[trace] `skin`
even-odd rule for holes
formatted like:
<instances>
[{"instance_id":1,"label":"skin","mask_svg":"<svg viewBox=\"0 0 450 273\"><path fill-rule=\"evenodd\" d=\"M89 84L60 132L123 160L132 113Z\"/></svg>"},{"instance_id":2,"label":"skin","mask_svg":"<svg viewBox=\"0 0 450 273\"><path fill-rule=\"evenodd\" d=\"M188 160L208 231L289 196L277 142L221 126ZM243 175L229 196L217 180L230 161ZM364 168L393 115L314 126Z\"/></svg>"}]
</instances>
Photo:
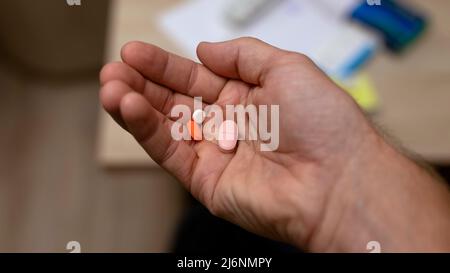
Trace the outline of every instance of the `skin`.
<instances>
[{"instance_id":1,"label":"skin","mask_svg":"<svg viewBox=\"0 0 450 273\"><path fill-rule=\"evenodd\" d=\"M110 63L103 68L100 75L101 85L100 98L105 109L122 127L132 134L149 155L183 184L187 190L214 214L257 234L289 243L308 251L328 251L367 252L366 246L369 241L379 241L383 251L450 251L450 195L447 187L392 147L376 131L353 100L337 86L307 57L298 53L284 51L252 38L241 38L219 43L200 43L197 52L201 64L167 52L156 46L139 42L130 42L122 48L122 62ZM212 142L173 141L169 130L175 120L170 118L169 113L173 105L184 104L192 108L194 96L202 96L205 103L223 107L228 104L280 105L280 146L274 152L261 152L256 142L241 140L233 153L224 153Z\"/></svg>"}]
</instances>

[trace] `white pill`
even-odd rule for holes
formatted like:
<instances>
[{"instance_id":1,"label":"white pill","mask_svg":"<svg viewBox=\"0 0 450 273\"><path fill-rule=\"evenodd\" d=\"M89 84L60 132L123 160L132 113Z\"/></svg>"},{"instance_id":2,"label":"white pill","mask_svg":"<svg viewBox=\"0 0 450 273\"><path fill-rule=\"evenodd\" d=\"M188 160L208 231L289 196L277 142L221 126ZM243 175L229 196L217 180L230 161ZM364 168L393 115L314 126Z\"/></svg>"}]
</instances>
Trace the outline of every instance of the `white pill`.
<instances>
[{"instance_id":1,"label":"white pill","mask_svg":"<svg viewBox=\"0 0 450 273\"><path fill-rule=\"evenodd\" d=\"M204 123L203 122L205 118L205 114L203 110L199 109L195 110L192 116L192 119L198 124Z\"/></svg>"}]
</instances>

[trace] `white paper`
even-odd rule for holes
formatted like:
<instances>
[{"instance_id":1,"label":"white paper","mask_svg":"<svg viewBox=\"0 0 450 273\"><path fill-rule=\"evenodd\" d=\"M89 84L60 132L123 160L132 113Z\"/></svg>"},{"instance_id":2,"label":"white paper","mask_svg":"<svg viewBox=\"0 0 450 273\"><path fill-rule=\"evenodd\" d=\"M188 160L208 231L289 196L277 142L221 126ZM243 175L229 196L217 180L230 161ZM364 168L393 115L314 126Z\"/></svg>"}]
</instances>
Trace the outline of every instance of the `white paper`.
<instances>
[{"instance_id":1,"label":"white paper","mask_svg":"<svg viewBox=\"0 0 450 273\"><path fill-rule=\"evenodd\" d=\"M336 76L346 76L350 73L348 68L353 66L355 62L362 62L361 57L375 49L377 42L374 36L340 19L327 16L311 0L284 0L263 16L254 20L254 22L243 28L236 28L226 20L225 12L228 0L190 0L165 14L160 19L160 24L163 30L177 43L184 49L188 57L196 59L196 47L200 41L222 41L244 36L256 37L266 42L281 48L306 54L311 58L329 74Z\"/></svg>"}]
</instances>

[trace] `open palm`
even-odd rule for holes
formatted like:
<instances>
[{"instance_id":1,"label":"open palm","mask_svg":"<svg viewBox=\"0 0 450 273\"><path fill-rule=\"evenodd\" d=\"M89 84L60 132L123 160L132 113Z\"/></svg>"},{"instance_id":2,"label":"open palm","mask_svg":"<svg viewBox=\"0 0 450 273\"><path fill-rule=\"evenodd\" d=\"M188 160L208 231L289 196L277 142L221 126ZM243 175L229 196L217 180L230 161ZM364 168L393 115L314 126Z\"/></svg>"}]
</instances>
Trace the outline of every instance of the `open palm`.
<instances>
[{"instance_id":1,"label":"open palm","mask_svg":"<svg viewBox=\"0 0 450 273\"><path fill-rule=\"evenodd\" d=\"M334 84L307 58L301 54L280 50L253 38L241 38L236 40L219 43L200 43L197 52L202 64L169 53L155 46L138 42L128 43L122 50L122 62L107 64L101 72L101 100L104 107L119 124L131 133L151 157L180 180L187 189L213 213L256 233L275 239L296 243L307 248L314 233L320 226L324 210L342 173L351 160L350 154L359 148L370 127L360 110L348 96ZM280 105L280 137L278 150L271 152L261 151L257 141L241 140L233 153L223 153L216 144L205 140L198 142L173 140L170 131L174 120L168 116L173 106L183 104L193 108L194 98L200 96L206 104L228 105Z\"/></svg>"}]
</instances>

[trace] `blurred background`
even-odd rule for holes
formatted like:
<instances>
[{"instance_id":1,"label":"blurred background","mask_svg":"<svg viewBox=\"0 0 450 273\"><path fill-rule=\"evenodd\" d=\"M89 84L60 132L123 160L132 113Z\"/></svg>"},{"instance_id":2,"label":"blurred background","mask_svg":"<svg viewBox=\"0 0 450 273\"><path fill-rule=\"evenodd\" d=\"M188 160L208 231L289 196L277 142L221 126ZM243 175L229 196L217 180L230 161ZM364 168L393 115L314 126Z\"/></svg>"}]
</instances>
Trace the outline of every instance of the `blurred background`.
<instances>
[{"instance_id":1,"label":"blurred background","mask_svg":"<svg viewBox=\"0 0 450 273\"><path fill-rule=\"evenodd\" d=\"M450 176L450 19L450 4L449 0L412 1L344 1L345 5L331 4L327 1L299 0L247 1L171 0L38 0L1 1L0 10L0 252L70 252L66 247L70 241L80 242L82 252L160 252L173 250L176 238L185 234L202 234L201 222L187 221L196 230L191 233L184 226L191 208L197 206L173 178L148 159L130 136L113 123L100 107L98 99L98 73L105 62L119 60L120 47L127 41L138 40L154 43L182 55L194 58L193 49L199 40L221 40L246 35L256 36L282 47L307 53L339 84L351 94L377 123L397 142L431 165L448 180ZM234 231L234 239L247 235ZM197 244L194 237L187 244ZM223 236L227 231L210 236ZM214 222L218 228L222 222Z\"/></svg>"}]
</instances>

